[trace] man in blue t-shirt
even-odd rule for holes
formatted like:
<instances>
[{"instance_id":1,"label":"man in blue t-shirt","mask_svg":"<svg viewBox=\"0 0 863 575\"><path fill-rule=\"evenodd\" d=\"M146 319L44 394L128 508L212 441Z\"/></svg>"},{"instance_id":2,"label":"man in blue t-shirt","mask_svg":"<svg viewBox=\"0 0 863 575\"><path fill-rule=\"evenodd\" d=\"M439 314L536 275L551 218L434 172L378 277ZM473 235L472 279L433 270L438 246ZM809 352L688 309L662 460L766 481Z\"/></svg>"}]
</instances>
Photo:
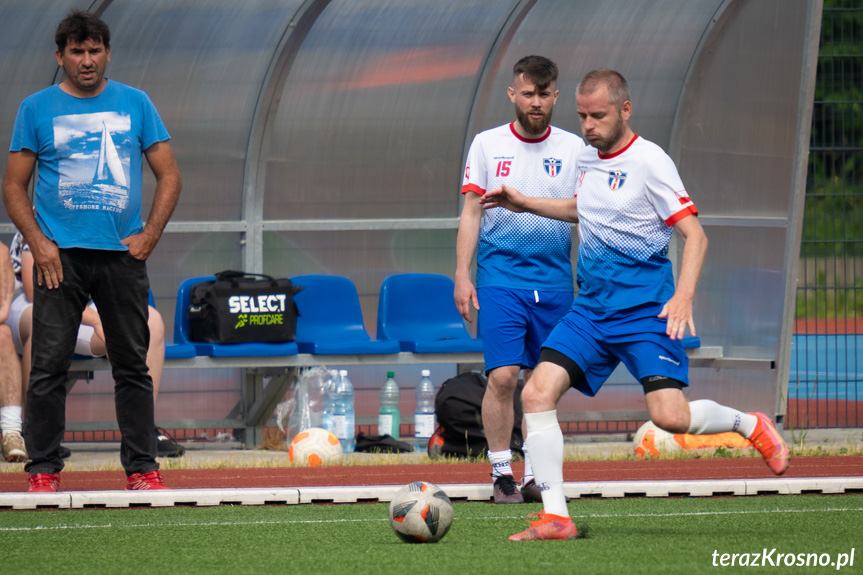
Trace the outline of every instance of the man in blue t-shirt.
<instances>
[{"instance_id":1,"label":"man in blue t-shirt","mask_svg":"<svg viewBox=\"0 0 863 575\"><path fill-rule=\"evenodd\" d=\"M91 297L100 311L115 384L115 398L118 424L122 435L121 462L127 474L126 489L165 489L158 469L152 383L146 364L148 344L148 280L146 263L176 205L181 188L181 175L169 143L170 136L146 93L106 78L104 74L111 55L109 26L92 13L73 11L59 24L55 34L57 64L65 71L65 80L24 99L16 119L2 191L8 213L29 244L34 260L35 274L31 370L24 421L24 437L30 458L24 469L30 474L30 492L51 492L59 490L59 472L64 466L58 450L65 431L65 385L84 308ZM145 225L141 220L143 157L157 179L153 205ZM35 214L26 190L35 170Z\"/></svg>"}]
</instances>

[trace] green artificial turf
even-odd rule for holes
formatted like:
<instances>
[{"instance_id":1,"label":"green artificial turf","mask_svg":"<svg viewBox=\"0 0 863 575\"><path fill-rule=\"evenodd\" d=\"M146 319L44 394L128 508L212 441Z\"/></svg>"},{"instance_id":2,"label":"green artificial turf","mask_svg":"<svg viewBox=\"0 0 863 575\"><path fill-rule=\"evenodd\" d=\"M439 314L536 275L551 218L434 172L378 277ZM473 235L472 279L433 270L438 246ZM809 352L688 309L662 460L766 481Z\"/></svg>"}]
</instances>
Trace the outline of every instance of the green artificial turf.
<instances>
[{"instance_id":1,"label":"green artificial turf","mask_svg":"<svg viewBox=\"0 0 863 575\"><path fill-rule=\"evenodd\" d=\"M669 574L763 572L823 573L836 571L836 565L812 566L813 558L848 561L854 548L854 564L843 567L842 572L863 573L863 494L838 496L813 495L710 498L670 498L584 499L571 501L569 509L586 538L567 541L509 542L507 536L526 527L525 515L539 510L539 505L501 505L455 502L455 522L446 537L438 544L412 545L402 543L388 526L387 504L275 506L260 507L160 508L15 511L0 512L0 554L3 573L78 573L163 575L176 573L201 574L329 573L460 574L592 573L665 575ZM779 554L812 554L809 566L786 566ZM777 566L751 567L756 555L763 564L765 555ZM723 554L728 554L726 567L719 565ZM735 566L730 565L731 555L736 553ZM741 558L751 566L739 567Z\"/></svg>"}]
</instances>

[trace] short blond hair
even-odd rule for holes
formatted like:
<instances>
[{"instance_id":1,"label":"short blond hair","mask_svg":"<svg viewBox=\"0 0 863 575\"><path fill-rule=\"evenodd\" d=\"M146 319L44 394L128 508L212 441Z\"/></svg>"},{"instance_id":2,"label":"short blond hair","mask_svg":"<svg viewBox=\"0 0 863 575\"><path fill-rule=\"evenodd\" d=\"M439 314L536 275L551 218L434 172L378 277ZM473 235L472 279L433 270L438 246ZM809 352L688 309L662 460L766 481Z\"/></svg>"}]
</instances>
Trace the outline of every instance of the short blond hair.
<instances>
[{"instance_id":1,"label":"short blond hair","mask_svg":"<svg viewBox=\"0 0 863 575\"><path fill-rule=\"evenodd\" d=\"M624 102L629 101L631 102L631 98L628 84L626 80L619 72L609 69L598 69L590 72L580 81L576 89L576 94L588 94L593 92L601 85L607 85L609 100L620 111Z\"/></svg>"}]
</instances>

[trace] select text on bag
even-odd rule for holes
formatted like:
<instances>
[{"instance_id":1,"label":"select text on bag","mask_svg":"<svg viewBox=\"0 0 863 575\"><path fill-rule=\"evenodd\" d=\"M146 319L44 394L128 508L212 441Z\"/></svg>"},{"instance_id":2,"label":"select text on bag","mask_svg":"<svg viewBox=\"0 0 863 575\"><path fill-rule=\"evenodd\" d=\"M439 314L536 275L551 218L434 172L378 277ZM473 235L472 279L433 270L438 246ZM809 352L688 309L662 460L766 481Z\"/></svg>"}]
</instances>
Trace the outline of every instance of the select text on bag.
<instances>
[{"instance_id":1,"label":"select text on bag","mask_svg":"<svg viewBox=\"0 0 863 575\"><path fill-rule=\"evenodd\" d=\"M228 299L229 309L230 313L234 314L238 313L283 312L286 310L286 294L272 294L255 296L239 295L232 296Z\"/></svg>"}]
</instances>

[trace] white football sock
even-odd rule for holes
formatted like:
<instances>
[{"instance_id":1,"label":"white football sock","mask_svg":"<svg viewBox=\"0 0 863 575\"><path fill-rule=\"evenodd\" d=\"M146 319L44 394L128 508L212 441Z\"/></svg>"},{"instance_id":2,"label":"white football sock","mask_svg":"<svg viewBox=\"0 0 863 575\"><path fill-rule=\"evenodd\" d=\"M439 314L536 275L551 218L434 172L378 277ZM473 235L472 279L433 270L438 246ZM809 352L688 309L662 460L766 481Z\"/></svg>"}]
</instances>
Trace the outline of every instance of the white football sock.
<instances>
[{"instance_id":1,"label":"white football sock","mask_svg":"<svg viewBox=\"0 0 863 575\"><path fill-rule=\"evenodd\" d=\"M488 457L493 469L492 476L495 479L503 475L512 475L513 473L511 468L512 452L509 450L495 451L497 452L488 451Z\"/></svg>"},{"instance_id":2,"label":"white football sock","mask_svg":"<svg viewBox=\"0 0 863 575\"><path fill-rule=\"evenodd\" d=\"M12 432L22 433L22 406L4 406L0 408L0 429L3 433Z\"/></svg>"},{"instance_id":3,"label":"white football sock","mask_svg":"<svg viewBox=\"0 0 863 575\"><path fill-rule=\"evenodd\" d=\"M528 437L525 441L527 448L532 455L533 467L536 484L540 488L545 512L564 517L569 516L563 489L563 435L555 410L550 411L525 414Z\"/></svg>"},{"instance_id":4,"label":"white football sock","mask_svg":"<svg viewBox=\"0 0 863 575\"><path fill-rule=\"evenodd\" d=\"M523 485L527 483L534 478L534 474L532 468L531 462L525 442L524 444L523 442L522 449L524 456L524 471L523 475L522 484Z\"/></svg>"},{"instance_id":5,"label":"white football sock","mask_svg":"<svg viewBox=\"0 0 863 575\"><path fill-rule=\"evenodd\" d=\"M757 423L757 417L722 405L710 400L697 400L689 403L691 422L687 433L696 435L721 433L731 431L736 432L748 439L753 432Z\"/></svg>"}]
</instances>

